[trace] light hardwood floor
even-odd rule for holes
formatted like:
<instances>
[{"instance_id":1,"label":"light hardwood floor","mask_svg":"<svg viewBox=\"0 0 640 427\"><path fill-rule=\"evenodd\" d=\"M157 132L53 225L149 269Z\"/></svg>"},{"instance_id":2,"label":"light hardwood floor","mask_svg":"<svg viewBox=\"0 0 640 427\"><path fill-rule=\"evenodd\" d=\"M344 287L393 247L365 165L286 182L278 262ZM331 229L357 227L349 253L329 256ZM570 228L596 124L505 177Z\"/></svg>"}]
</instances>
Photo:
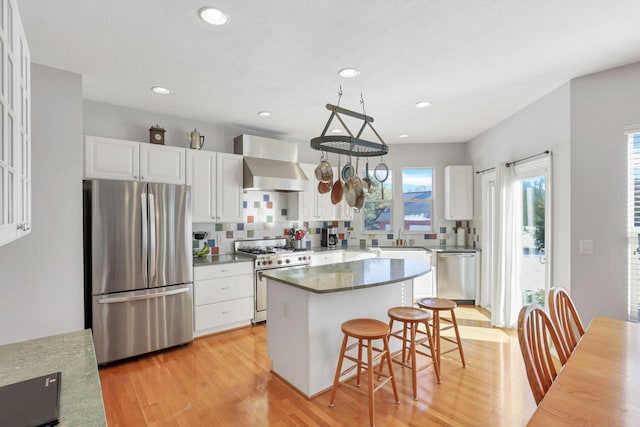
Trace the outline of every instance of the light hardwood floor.
<instances>
[{"instance_id":1,"label":"light hardwood floor","mask_svg":"<svg viewBox=\"0 0 640 427\"><path fill-rule=\"evenodd\" d=\"M262 324L197 339L187 345L99 368L108 426L368 426L367 397L342 386L337 393L335 407L328 407L329 391L309 400L271 372L266 350L266 325ZM490 328L486 313L474 308L460 307L455 311L459 321L467 366L463 369L455 351L442 357L442 384L436 384L433 368L429 367L418 374L418 401L412 401L411 373L394 364L401 396L399 405L394 404L390 383L375 394L377 426L520 426L525 425L535 409L535 403L527 381L515 331Z\"/></svg>"}]
</instances>

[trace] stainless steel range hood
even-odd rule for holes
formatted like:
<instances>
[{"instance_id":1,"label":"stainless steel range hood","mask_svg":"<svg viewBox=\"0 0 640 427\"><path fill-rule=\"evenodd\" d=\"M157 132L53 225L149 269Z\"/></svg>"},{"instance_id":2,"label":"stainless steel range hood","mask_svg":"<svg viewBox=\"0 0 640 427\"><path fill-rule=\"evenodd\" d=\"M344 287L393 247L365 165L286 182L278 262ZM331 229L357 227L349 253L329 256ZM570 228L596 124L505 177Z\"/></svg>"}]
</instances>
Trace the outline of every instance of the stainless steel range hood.
<instances>
[{"instance_id":1,"label":"stainless steel range hood","mask_svg":"<svg viewBox=\"0 0 640 427\"><path fill-rule=\"evenodd\" d=\"M308 179L297 162L298 154L298 144L273 139L244 134L234 138L234 153L244 155L243 187L247 190L278 191L291 192L307 191Z\"/></svg>"}]
</instances>

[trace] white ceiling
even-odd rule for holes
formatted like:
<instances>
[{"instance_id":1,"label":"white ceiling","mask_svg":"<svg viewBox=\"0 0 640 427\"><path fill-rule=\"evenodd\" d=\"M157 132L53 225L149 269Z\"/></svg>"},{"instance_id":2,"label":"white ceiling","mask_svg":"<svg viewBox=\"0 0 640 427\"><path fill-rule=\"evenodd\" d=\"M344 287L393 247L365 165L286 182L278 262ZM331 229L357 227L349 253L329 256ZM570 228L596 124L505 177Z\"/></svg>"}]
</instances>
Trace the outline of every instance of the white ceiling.
<instances>
[{"instance_id":1,"label":"white ceiling","mask_svg":"<svg viewBox=\"0 0 640 427\"><path fill-rule=\"evenodd\" d=\"M572 78L640 60L640 0L349 0L240 0L67 0L63 1L17 0L34 62L83 74L84 98L150 111L254 130L288 139L307 140L320 134L329 115L324 104L335 104L340 84L344 92L340 106L361 112L360 93L365 99L366 113L375 118L374 127L388 144L403 142L465 142ZM232 17L225 27L212 27L199 20L196 10L205 5L220 7ZM337 70L347 66L359 68L361 76L349 80L338 77ZM166 86L173 92L166 97L150 92L152 85ZM413 106L418 100L432 100L433 106L420 110ZM273 113L267 119L256 115L263 109ZM398 139L400 134L408 134L410 138Z\"/></svg>"}]
</instances>

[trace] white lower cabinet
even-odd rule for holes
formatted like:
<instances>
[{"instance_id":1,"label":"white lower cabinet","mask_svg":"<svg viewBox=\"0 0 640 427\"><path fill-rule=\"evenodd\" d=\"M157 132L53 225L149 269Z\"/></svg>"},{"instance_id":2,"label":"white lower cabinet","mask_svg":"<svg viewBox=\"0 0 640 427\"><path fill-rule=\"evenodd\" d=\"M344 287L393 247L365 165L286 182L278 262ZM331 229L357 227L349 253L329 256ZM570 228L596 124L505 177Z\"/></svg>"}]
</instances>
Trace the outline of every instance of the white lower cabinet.
<instances>
[{"instance_id":1,"label":"white lower cabinet","mask_svg":"<svg viewBox=\"0 0 640 427\"><path fill-rule=\"evenodd\" d=\"M315 253L311 255L311 266L318 266L323 265L334 264L343 262L343 250L337 250L334 252L323 252Z\"/></svg>"},{"instance_id":2,"label":"white lower cabinet","mask_svg":"<svg viewBox=\"0 0 640 427\"><path fill-rule=\"evenodd\" d=\"M254 314L254 303L253 262L240 262L194 267L194 337L222 331L250 324Z\"/></svg>"},{"instance_id":3,"label":"white lower cabinet","mask_svg":"<svg viewBox=\"0 0 640 427\"><path fill-rule=\"evenodd\" d=\"M433 266L431 252L426 250L394 248L379 248L379 257L383 258L400 259L414 259L427 262ZM434 269L434 266L433 269L424 275L417 277L413 279L414 289L414 300L429 297L437 297L436 293Z\"/></svg>"}]
</instances>

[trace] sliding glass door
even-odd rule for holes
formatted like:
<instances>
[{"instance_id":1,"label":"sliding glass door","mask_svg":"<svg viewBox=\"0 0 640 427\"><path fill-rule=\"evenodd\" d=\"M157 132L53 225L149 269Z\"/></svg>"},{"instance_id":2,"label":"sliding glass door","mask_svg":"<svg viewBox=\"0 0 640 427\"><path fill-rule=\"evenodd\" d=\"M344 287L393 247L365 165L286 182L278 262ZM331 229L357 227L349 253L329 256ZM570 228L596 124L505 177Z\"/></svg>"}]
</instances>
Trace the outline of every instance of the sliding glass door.
<instances>
[{"instance_id":1,"label":"sliding glass door","mask_svg":"<svg viewBox=\"0 0 640 427\"><path fill-rule=\"evenodd\" d=\"M550 285L551 269L551 156L546 156L540 159L520 162L507 166L503 164L498 167L495 174L486 174L483 178L482 194L483 204L482 219L483 259L483 270L480 300L482 306L490 310L492 314L492 324L501 327L512 327L516 325L519 311L524 304L538 303L544 306Z\"/></svg>"},{"instance_id":2,"label":"sliding glass door","mask_svg":"<svg viewBox=\"0 0 640 427\"><path fill-rule=\"evenodd\" d=\"M520 242L518 254L519 260L519 282L523 305L534 303L545 305L546 295L549 288L549 276L550 265L547 250L547 232L548 212L547 205L548 199L546 190L548 183L547 175L545 169L532 168L528 170L518 170L518 165L516 168L518 202L521 213Z\"/></svg>"}]
</instances>

